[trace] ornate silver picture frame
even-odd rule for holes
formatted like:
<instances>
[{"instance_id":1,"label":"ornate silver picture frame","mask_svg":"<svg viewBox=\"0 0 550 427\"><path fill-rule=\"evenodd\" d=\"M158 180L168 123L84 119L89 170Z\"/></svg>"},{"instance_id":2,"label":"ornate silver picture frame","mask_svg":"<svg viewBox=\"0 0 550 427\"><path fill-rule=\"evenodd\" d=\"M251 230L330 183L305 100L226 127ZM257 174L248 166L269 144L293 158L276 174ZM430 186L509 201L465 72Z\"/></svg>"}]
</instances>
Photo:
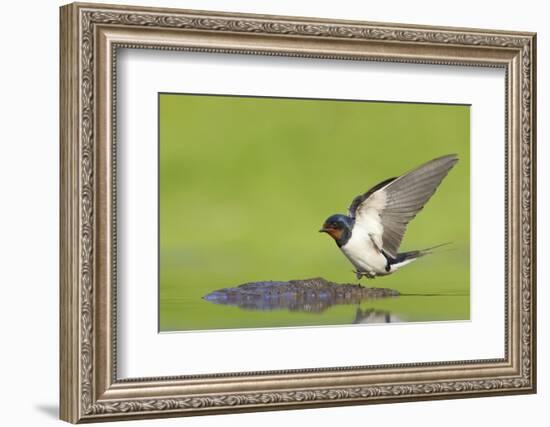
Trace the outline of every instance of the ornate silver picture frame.
<instances>
[{"instance_id":1,"label":"ornate silver picture frame","mask_svg":"<svg viewBox=\"0 0 550 427\"><path fill-rule=\"evenodd\" d=\"M60 322L60 418L71 423L299 408L530 393L536 390L536 234L535 129L536 38L534 33L345 21L76 3L61 7L60 120L61 151ZM116 131L117 51L122 48L291 57L455 66L494 67L503 69L506 75L502 95L505 101L504 157L505 223L504 320L504 358L317 368L121 379L117 374L117 336Z\"/></svg>"}]
</instances>

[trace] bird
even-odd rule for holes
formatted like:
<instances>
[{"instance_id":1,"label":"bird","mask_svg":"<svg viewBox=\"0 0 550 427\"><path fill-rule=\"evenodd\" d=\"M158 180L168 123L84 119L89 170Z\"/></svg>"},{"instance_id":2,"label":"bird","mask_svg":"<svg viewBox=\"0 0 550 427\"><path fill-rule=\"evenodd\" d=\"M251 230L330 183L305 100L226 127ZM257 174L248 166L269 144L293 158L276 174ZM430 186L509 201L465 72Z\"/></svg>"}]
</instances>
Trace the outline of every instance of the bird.
<instances>
[{"instance_id":1,"label":"bird","mask_svg":"<svg viewBox=\"0 0 550 427\"><path fill-rule=\"evenodd\" d=\"M364 193L355 197L349 207L348 215L334 214L327 218L319 232L326 233L332 237L339 248L355 268L354 272L358 280L364 277L370 279L391 274L446 243L419 250L399 252L399 248L409 223L424 207L449 172L459 160L457 154L449 154L431 160L397 177L387 179L377 184Z\"/></svg>"}]
</instances>

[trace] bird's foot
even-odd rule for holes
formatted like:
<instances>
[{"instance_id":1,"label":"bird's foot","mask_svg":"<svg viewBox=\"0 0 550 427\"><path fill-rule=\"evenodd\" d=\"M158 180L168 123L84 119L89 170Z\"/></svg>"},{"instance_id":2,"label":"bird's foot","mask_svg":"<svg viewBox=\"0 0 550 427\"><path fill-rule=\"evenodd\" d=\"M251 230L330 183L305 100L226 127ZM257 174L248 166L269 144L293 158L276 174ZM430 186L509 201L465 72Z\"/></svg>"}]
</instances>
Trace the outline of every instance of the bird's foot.
<instances>
[{"instance_id":1,"label":"bird's foot","mask_svg":"<svg viewBox=\"0 0 550 427\"><path fill-rule=\"evenodd\" d=\"M365 277L369 279L373 279L377 276L374 274L369 272L363 271L354 271L358 280L359 280L363 277Z\"/></svg>"}]
</instances>

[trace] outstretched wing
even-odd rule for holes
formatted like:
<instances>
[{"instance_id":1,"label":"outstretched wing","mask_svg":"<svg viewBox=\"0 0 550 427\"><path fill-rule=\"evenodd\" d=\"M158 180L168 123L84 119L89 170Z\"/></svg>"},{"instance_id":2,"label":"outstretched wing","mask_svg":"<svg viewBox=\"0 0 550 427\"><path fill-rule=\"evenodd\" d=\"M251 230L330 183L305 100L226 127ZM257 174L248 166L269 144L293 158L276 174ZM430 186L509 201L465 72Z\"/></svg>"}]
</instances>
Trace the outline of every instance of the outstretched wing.
<instances>
[{"instance_id":1,"label":"outstretched wing","mask_svg":"<svg viewBox=\"0 0 550 427\"><path fill-rule=\"evenodd\" d=\"M408 224L424 206L435 192L443 179L458 161L458 157L453 154L434 159L414 169L399 177L386 180L378 184L365 193L356 197L352 202L349 209L349 216L354 218L357 225L388 255L395 258Z\"/></svg>"}]
</instances>

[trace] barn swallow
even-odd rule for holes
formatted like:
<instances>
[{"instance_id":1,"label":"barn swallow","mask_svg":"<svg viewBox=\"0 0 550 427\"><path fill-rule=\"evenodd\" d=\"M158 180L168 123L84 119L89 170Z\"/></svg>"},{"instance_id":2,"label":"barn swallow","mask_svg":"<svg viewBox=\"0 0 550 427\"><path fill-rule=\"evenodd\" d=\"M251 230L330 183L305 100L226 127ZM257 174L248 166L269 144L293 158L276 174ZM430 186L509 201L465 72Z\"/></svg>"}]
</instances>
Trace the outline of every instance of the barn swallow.
<instances>
[{"instance_id":1,"label":"barn swallow","mask_svg":"<svg viewBox=\"0 0 550 427\"><path fill-rule=\"evenodd\" d=\"M440 245L425 249L398 253L399 248L408 224L418 213L433 195L444 178L458 161L457 155L451 154L434 159L400 176L384 180L367 191L354 198L350 206L348 215L336 214L328 217L319 231L327 233L333 238L340 249L356 269L355 273L358 279L364 276L370 278L392 274L400 268L427 254Z\"/></svg>"}]
</instances>

